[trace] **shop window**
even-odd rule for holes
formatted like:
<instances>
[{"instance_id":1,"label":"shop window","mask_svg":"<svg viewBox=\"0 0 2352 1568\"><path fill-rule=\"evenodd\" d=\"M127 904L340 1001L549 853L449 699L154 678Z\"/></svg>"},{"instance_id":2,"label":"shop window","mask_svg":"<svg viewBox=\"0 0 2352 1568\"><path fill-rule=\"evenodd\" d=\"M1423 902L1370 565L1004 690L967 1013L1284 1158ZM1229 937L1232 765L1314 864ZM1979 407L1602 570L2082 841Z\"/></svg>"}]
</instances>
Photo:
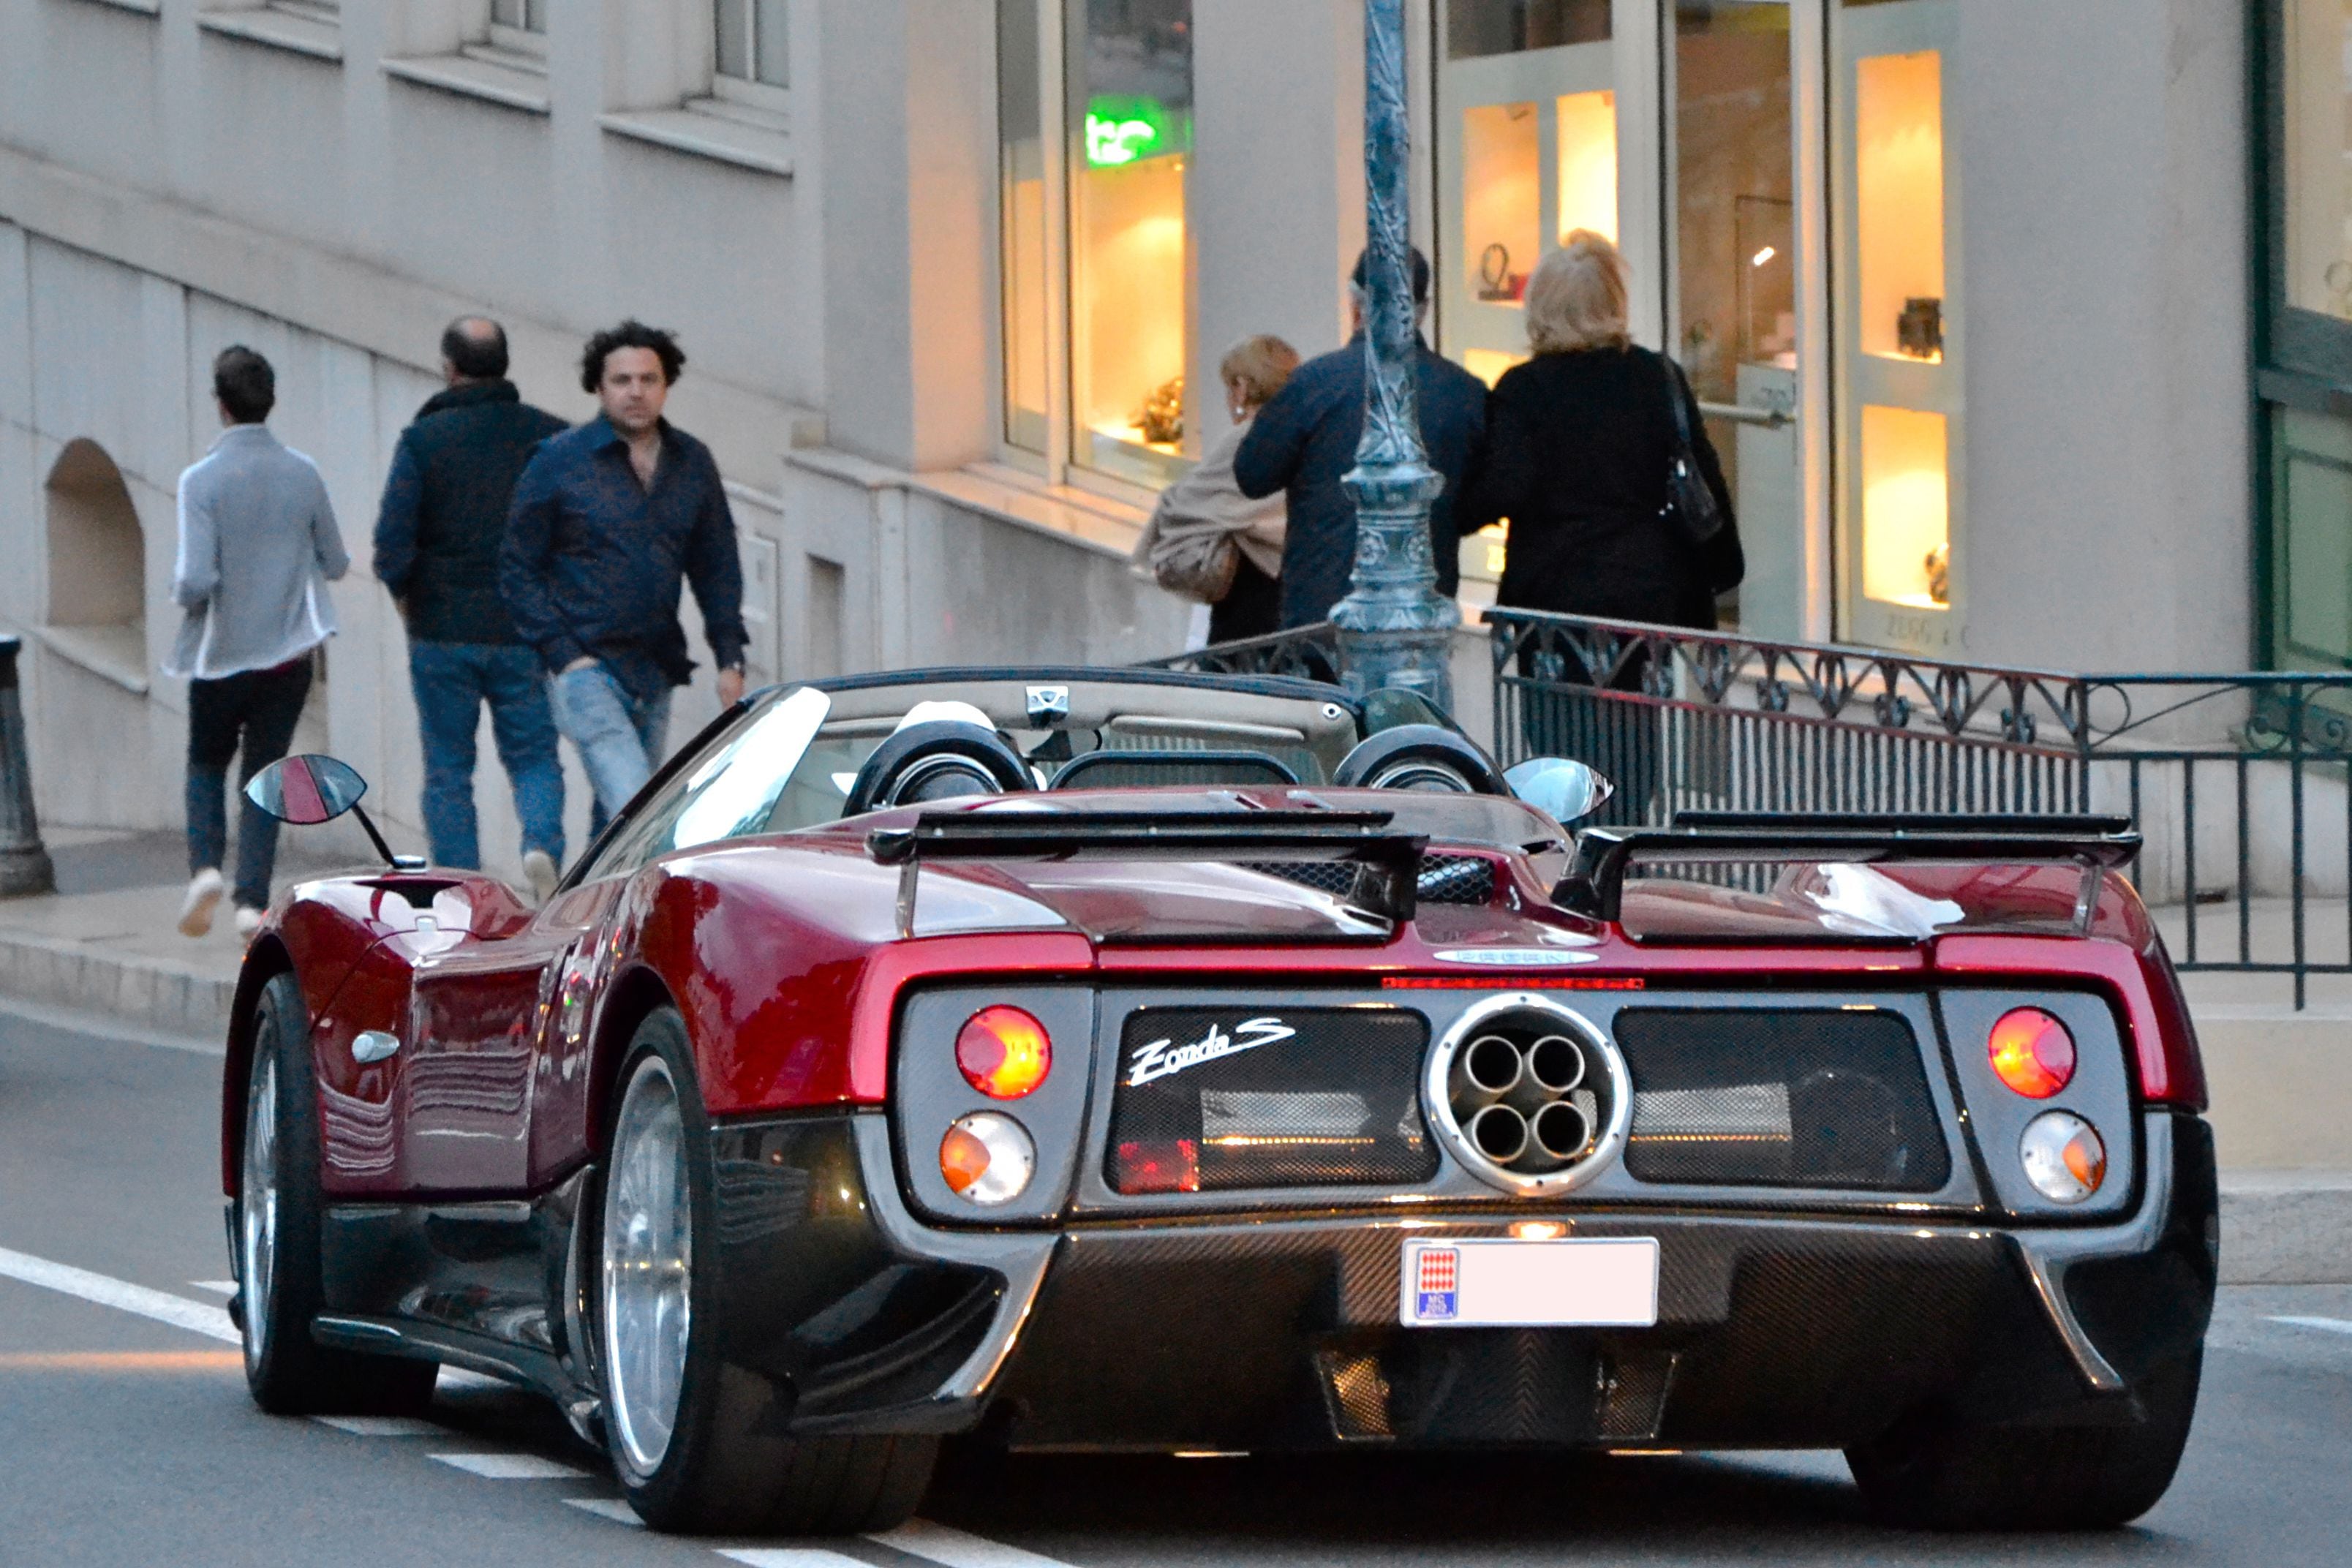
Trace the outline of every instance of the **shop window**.
<instances>
[{"instance_id":1,"label":"shop window","mask_svg":"<svg viewBox=\"0 0 2352 1568\"><path fill-rule=\"evenodd\" d=\"M1580 227L1616 237L1620 232L1618 106L1607 0L1442 0L1442 31L1447 46L1438 82L1440 165L1440 338L1444 351L1490 383L1527 353L1523 301L1527 283L1541 256Z\"/></svg>"},{"instance_id":2,"label":"shop window","mask_svg":"<svg viewBox=\"0 0 2352 1568\"><path fill-rule=\"evenodd\" d=\"M999 0L1004 437L1009 447L1041 457L1055 478L1065 467L1156 489L1181 474L1199 447L1184 379L1194 342L1188 171L1192 149L1192 0Z\"/></svg>"},{"instance_id":3,"label":"shop window","mask_svg":"<svg viewBox=\"0 0 2352 1568\"><path fill-rule=\"evenodd\" d=\"M1186 210L1186 173L1192 150L1192 0L1086 0L1069 9L1066 122L1073 158L1070 202L1072 386L1075 459L1089 468L1155 486L1175 478L1189 443L1184 377L1190 341L1190 231Z\"/></svg>"},{"instance_id":4,"label":"shop window","mask_svg":"<svg viewBox=\"0 0 2352 1568\"><path fill-rule=\"evenodd\" d=\"M1953 222L1945 196L1953 181L1942 84L1953 67L1951 0L1849 0L1837 15L1839 162L1840 457L1849 633L1858 640L1929 653L1947 652L1958 644L1965 552L1965 511L1958 476L1962 428Z\"/></svg>"},{"instance_id":5,"label":"shop window","mask_svg":"<svg viewBox=\"0 0 2352 1568\"><path fill-rule=\"evenodd\" d=\"M145 553L143 531L122 477L106 451L89 440L75 440L63 448L45 485L48 641L81 663L139 678L145 668Z\"/></svg>"},{"instance_id":6,"label":"shop window","mask_svg":"<svg viewBox=\"0 0 2352 1568\"><path fill-rule=\"evenodd\" d=\"M1941 362L1944 273L1943 149L1940 55L1933 50L1860 58L1855 68L1856 163L1854 203L1859 231L1860 331L1863 352L1882 357Z\"/></svg>"}]
</instances>

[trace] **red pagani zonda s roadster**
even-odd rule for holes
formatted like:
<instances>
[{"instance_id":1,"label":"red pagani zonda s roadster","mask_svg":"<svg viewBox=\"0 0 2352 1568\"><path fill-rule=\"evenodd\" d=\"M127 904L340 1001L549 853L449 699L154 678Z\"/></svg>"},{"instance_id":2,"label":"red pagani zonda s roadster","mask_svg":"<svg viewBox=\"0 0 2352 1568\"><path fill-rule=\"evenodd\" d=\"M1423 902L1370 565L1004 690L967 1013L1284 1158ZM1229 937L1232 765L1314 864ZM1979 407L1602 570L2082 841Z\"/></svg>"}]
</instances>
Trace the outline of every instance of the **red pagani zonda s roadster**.
<instances>
[{"instance_id":1,"label":"red pagani zonda s roadster","mask_svg":"<svg viewBox=\"0 0 2352 1568\"><path fill-rule=\"evenodd\" d=\"M1495 763L1413 699L1281 679L1087 670L974 670L839 679L755 694L719 720L657 774L537 911L499 881L408 860L294 889L250 946L229 1039L222 1131L229 1227L251 1390L273 1412L414 1406L446 1363L541 1391L609 1452L636 1510L667 1530L833 1533L887 1528L918 1505L942 1436L972 1432L1016 1448L1837 1447L1885 1516L1929 1526L2083 1526L2134 1518L2168 1485L2189 1428L2216 1275L2216 1185L2197 1050L2169 961L2120 867L2137 840L2112 818L1702 817L1570 834L1608 786L1577 763ZM289 821L321 821L354 805L364 784L333 759L307 757L257 778L254 798Z\"/></svg>"}]
</instances>

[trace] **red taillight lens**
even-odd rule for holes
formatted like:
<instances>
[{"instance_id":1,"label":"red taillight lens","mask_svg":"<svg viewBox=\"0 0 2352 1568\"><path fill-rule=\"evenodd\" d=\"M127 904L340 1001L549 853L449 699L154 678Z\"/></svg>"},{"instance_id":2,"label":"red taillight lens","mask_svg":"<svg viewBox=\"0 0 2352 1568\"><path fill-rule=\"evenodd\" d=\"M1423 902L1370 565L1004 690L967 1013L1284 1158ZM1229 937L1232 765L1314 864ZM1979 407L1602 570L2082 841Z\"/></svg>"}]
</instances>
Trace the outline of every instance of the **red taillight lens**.
<instances>
[{"instance_id":1,"label":"red taillight lens","mask_svg":"<svg viewBox=\"0 0 2352 1568\"><path fill-rule=\"evenodd\" d=\"M1993 1026L1987 1047L1995 1074L2012 1090L2028 1099L2046 1099L2063 1090L2072 1079L2076 1063L2074 1042L2062 1023L2048 1013L2031 1007L2015 1009L2002 1016Z\"/></svg>"},{"instance_id":2,"label":"red taillight lens","mask_svg":"<svg viewBox=\"0 0 2352 1568\"><path fill-rule=\"evenodd\" d=\"M956 1061L964 1077L977 1091L999 1100L1017 1100L1042 1086L1051 1068L1051 1043L1044 1026L1026 1011L1008 1005L995 1005L975 1014L962 1026L956 1041Z\"/></svg>"},{"instance_id":3,"label":"red taillight lens","mask_svg":"<svg viewBox=\"0 0 2352 1568\"><path fill-rule=\"evenodd\" d=\"M1198 1193L1201 1189L1199 1143L1192 1139L1119 1142L1116 1147L1112 1185L1121 1194L1165 1193Z\"/></svg>"}]
</instances>

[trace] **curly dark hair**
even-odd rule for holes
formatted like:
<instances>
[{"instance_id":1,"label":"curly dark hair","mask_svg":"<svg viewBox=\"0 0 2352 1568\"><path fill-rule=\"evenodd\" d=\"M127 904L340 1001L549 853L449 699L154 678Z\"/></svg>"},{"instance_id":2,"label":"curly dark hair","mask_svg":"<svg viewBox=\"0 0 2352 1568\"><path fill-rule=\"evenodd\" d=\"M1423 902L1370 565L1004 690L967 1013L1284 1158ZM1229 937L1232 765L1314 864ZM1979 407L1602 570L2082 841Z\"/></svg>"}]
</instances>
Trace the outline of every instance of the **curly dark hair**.
<instances>
[{"instance_id":1,"label":"curly dark hair","mask_svg":"<svg viewBox=\"0 0 2352 1568\"><path fill-rule=\"evenodd\" d=\"M583 390L593 395L598 391L609 354L618 349L637 348L652 351L660 359L666 382L674 384L680 376L687 359L671 332L630 319L609 330L599 331L588 341L582 358L582 383Z\"/></svg>"}]
</instances>

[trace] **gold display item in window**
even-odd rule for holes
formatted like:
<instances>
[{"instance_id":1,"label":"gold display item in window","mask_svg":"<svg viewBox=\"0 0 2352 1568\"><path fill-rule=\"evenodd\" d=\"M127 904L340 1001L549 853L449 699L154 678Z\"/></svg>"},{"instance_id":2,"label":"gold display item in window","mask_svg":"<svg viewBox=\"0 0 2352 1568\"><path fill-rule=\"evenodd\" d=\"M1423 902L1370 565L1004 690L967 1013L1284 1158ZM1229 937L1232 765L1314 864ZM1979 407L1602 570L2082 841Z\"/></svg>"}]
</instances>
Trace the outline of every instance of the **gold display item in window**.
<instances>
[{"instance_id":1,"label":"gold display item in window","mask_svg":"<svg viewBox=\"0 0 2352 1568\"><path fill-rule=\"evenodd\" d=\"M1942 301L1937 296L1907 298L1897 322L1897 343L1899 353L1906 357L1932 361L1941 359L1944 344Z\"/></svg>"},{"instance_id":2,"label":"gold display item in window","mask_svg":"<svg viewBox=\"0 0 2352 1568\"><path fill-rule=\"evenodd\" d=\"M1938 545L1929 552L1925 558L1928 597L1938 606L1948 605L1949 547L1947 543Z\"/></svg>"},{"instance_id":3,"label":"gold display item in window","mask_svg":"<svg viewBox=\"0 0 2352 1568\"><path fill-rule=\"evenodd\" d=\"M1184 378L1180 375L1171 379L1149 395L1139 411L1133 416L1132 423L1148 444L1159 446L1174 446L1181 443L1184 432Z\"/></svg>"}]
</instances>

